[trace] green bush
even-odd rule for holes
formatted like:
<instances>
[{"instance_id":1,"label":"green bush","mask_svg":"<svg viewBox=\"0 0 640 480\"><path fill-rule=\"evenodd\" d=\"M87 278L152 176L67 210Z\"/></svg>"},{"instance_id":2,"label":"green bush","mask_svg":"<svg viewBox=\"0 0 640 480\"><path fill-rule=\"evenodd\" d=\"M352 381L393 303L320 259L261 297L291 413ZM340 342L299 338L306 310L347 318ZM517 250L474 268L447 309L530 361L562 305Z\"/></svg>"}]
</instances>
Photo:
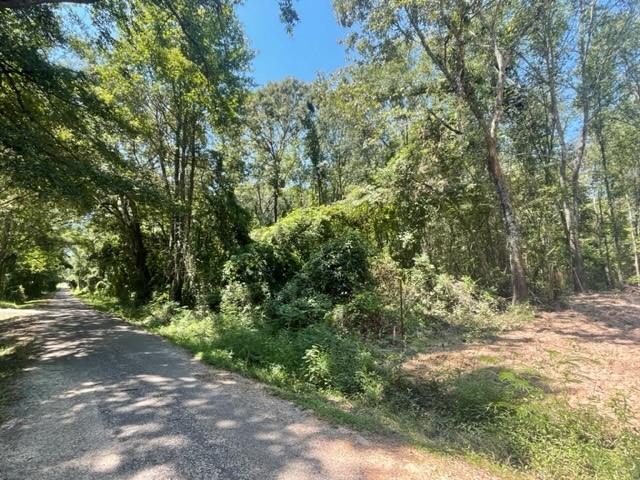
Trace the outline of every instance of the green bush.
<instances>
[{"instance_id":1,"label":"green bush","mask_svg":"<svg viewBox=\"0 0 640 480\"><path fill-rule=\"evenodd\" d=\"M376 292L370 290L366 290L356 294L347 304L337 305L331 313L331 320L334 325L342 330L350 332L357 332L363 335L379 335L389 329L390 323L388 316L386 314L382 300Z\"/></svg>"},{"instance_id":2,"label":"green bush","mask_svg":"<svg viewBox=\"0 0 640 480\"><path fill-rule=\"evenodd\" d=\"M331 371L330 367L331 359L328 352L322 349L316 345L312 345L309 349L305 351L303 358L305 366L304 377L309 383L317 387L326 388L331 385Z\"/></svg>"},{"instance_id":3,"label":"green bush","mask_svg":"<svg viewBox=\"0 0 640 480\"><path fill-rule=\"evenodd\" d=\"M201 353L205 358L227 367L249 372L281 383L285 382L291 387L298 388L330 390L347 396L358 395L369 398L376 398L382 395L381 379L378 375L378 357L361 341L354 336L338 334L335 330L322 323L295 330L277 330L240 325L217 316L199 317L181 317L161 327L159 332L188 347L193 351Z\"/></svg>"},{"instance_id":4,"label":"green bush","mask_svg":"<svg viewBox=\"0 0 640 480\"><path fill-rule=\"evenodd\" d=\"M267 311L274 324L281 328L283 327L293 329L304 327L312 324L322 322L332 307L332 301L328 296L309 291L299 296L292 297L285 301L279 299L269 302Z\"/></svg>"},{"instance_id":5,"label":"green bush","mask_svg":"<svg viewBox=\"0 0 640 480\"><path fill-rule=\"evenodd\" d=\"M350 235L326 242L301 269L308 286L319 292L340 300L347 299L356 291L363 288L369 277L368 272L368 259L366 247L360 238L355 235Z\"/></svg>"},{"instance_id":6,"label":"green bush","mask_svg":"<svg viewBox=\"0 0 640 480\"><path fill-rule=\"evenodd\" d=\"M467 336L476 336L488 333L492 333L503 328L502 319L498 316L504 308L505 302L501 302L497 297L482 289L469 277L456 278L451 275L437 273L426 257L419 257L412 268L408 272L405 290L407 307L411 315L425 323L430 322L431 326L450 327Z\"/></svg>"},{"instance_id":7,"label":"green bush","mask_svg":"<svg viewBox=\"0 0 640 480\"><path fill-rule=\"evenodd\" d=\"M296 210L273 225L253 232L256 239L262 242L267 242L291 253L301 264L307 261L326 243L355 230L354 226L347 216L344 202L331 205L326 205Z\"/></svg>"},{"instance_id":8,"label":"green bush","mask_svg":"<svg viewBox=\"0 0 640 480\"><path fill-rule=\"evenodd\" d=\"M227 261L223 268L223 284L241 283L247 286L251 303L256 304L260 303L266 299L270 293L278 289L292 277L298 266L293 258L281 249L277 250L267 243L255 242L244 247Z\"/></svg>"},{"instance_id":9,"label":"green bush","mask_svg":"<svg viewBox=\"0 0 640 480\"><path fill-rule=\"evenodd\" d=\"M224 320L238 325L249 326L258 324L262 318L262 306L254 303L255 295L247 284L234 281L227 284L222 293L222 299L220 305L220 312ZM263 293L267 296L267 291Z\"/></svg>"},{"instance_id":10,"label":"green bush","mask_svg":"<svg viewBox=\"0 0 640 480\"><path fill-rule=\"evenodd\" d=\"M143 323L150 328L158 327L169 324L181 309L180 305L176 302L169 300L167 293L159 295L156 295L149 304L147 308L150 313L143 319Z\"/></svg>"}]
</instances>

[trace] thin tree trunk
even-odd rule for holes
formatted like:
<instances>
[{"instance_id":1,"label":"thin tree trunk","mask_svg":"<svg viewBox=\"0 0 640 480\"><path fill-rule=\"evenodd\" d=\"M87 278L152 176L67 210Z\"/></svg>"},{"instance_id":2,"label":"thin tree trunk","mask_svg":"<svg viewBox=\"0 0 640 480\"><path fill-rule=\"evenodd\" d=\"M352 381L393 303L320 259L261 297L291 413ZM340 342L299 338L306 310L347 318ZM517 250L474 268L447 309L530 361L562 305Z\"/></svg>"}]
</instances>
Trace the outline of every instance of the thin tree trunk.
<instances>
[{"instance_id":1,"label":"thin tree trunk","mask_svg":"<svg viewBox=\"0 0 640 480\"><path fill-rule=\"evenodd\" d=\"M577 186L573 185L573 178L577 183L579 176L579 169L572 175L568 175L568 149L566 144L564 127L559 113L558 96L556 78L558 71L556 56L550 20L545 33L545 41L546 53L545 57L547 81L549 89L550 110L552 118L553 128L557 133L560 150L559 169L559 178L561 201L561 210L570 258L574 291L581 292L585 289L584 274L584 264L579 234L579 224L577 212ZM547 2L546 12L551 14L552 6ZM587 120L583 118L583 122Z\"/></svg>"},{"instance_id":2,"label":"thin tree trunk","mask_svg":"<svg viewBox=\"0 0 640 480\"><path fill-rule=\"evenodd\" d=\"M605 258L604 273L607 284L607 288L611 288L611 277L609 263L609 246L602 227L602 207L600 199L600 193L597 193L597 199L593 196L593 210L596 214L596 231L598 235L597 242L599 255Z\"/></svg>"},{"instance_id":3,"label":"thin tree trunk","mask_svg":"<svg viewBox=\"0 0 640 480\"><path fill-rule=\"evenodd\" d=\"M173 168L173 203L172 226L171 253L171 273L170 296L171 300L181 304L183 300L184 273L183 270L183 220L182 211L184 207L183 202L184 194L182 173L185 150L185 134L186 126L183 119L181 115L177 120L176 139Z\"/></svg>"},{"instance_id":4,"label":"thin tree trunk","mask_svg":"<svg viewBox=\"0 0 640 480\"><path fill-rule=\"evenodd\" d=\"M496 142L491 136L487 135L485 140L488 148L487 163L488 170L495 187L501 207L507 242L507 246L509 254L512 279L513 297L513 302L520 302L525 301L528 297L528 289L524 264L521 248L521 239L519 229L509 191L503 174L500 166Z\"/></svg>"},{"instance_id":5,"label":"thin tree trunk","mask_svg":"<svg viewBox=\"0 0 640 480\"><path fill-rule=\"evenodd\" d=\"M605 262L605 275L608 288L612 287L613 283L611 277L611 264L609 247L607 237L602 226L604 222L603 217L602 204L600 191L598 191L597 196L597 207L596 204L596 200L594 197L594 207L596 210L598 221L598 234L599 244L604 244Z\"/></svg>"},{"instance_id":6,"label":"thin tree trunk","mask_svg":"<svg viewBox=\"0 0 640 480\"><path fill-rule=\"evenodd\" d=\"M279 196L278 189L274 187L273 196L273 211L274 222L275 224L278 220L278 202Z\"/></svg>"},{"instance_id":7,"label":"thin tree trunk","mask_svg":"<svg viewBox=\"0 0 640 480\"><path fill-rule=\"evenodd\" d=\"M280 181L281 183L280 174L280 158L274 156L273 161L274 161L273 176L272 180L273 198L273 211L274 223L278 222L279 214L279 208L278 204L280 191Z\"/></svg>"},{"instance_id":8,"label":"thin tree trunk","mask_svg":"<svg viewBox=\"0 0 640 480\"><path fill-rule=\"evenodd\" d=\"M632 247L634 256L634 263L636 278L636 282L639 287L640 285L640 261L638 251L636 230L637 226L637 221L634 220L634 216L632 212L632 208L630 200L628 195L626 196L628 211L628 218L630 229L632 243Z\"/></svg>"},{"instance_id":9,"label":"thin tree trunk","mask_svg":"<svg viewBox=\"0 0 640 480\"><path fill-rule=\"evenodd\" d=\"M611 224L611 230L613 238L615 254L615 258L617 278L617 286L621 288L624 284L624 277L622 269L622 253L621 249L619 225L611 192L611 184L608 171L605 142L602 133L601 128L596 128L596 136L600 150L602 165L602 170L609 216Z\"/></svg>"}]
</instances>

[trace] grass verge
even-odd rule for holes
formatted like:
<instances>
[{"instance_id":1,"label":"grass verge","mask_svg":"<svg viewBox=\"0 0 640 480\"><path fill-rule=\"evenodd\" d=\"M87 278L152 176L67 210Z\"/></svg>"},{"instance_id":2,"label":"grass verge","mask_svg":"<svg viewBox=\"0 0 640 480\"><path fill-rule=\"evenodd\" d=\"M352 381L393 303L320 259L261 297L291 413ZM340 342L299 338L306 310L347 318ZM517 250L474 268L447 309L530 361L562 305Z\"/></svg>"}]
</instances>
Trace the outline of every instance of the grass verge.
<instances>
[{"instance_id":1,"label":"grass verge","mask_svg":"<svg viewBox=\"0 0 640 480\"><path fill-rule=\"evenodd\" d=\"M494 365L462 374L453 372L446 378L429 381L409 377L400 367L402 356L398 350L382 347L359 337L340 334L326 325L314 325L294 331L260 328L218 315L198 315L192 311L164 305L153 305L141 308L123 306L112 299L82 296L85 301L99 310L110 312L168 338L209 364L239 372L270 385L275 393L313 411L326 420L363 430L390 435L429 451L462 456L504 477L513 478L521 475L557 479L620 479L637 480L640 476L640 433L633 427L621 406L617 420L608 419L587 408L577 409L550 397L544 379L531 372L514 371Z\"/></svg>"}]
</instances>

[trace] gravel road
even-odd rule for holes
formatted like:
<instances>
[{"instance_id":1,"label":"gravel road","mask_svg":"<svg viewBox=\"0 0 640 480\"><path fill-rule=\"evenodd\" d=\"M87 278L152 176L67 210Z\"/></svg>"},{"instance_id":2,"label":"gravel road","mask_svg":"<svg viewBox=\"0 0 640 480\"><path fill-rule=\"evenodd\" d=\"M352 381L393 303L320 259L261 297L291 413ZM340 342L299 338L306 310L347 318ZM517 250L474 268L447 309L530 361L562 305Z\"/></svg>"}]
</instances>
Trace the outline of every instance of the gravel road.
<instances>
[{"instance_id":1,"label":"gravel road","mask_svg":"<svg viewBox=\"0 0 640 480\"><path fill-rule=\"evenodd\" d=\"M421 453L386 440L362 435L326 424L290 403L272 396L261 386L240 376L208 367L165 340L86 307L63 290L56 297L19 321L26 332L36 338L38 357L16 381L16 402L10 406L0 429L0 480L154 479L276 479L291 480L324 479L484 479L492 476L459 460Z\"/></svg>"}]
</instances>

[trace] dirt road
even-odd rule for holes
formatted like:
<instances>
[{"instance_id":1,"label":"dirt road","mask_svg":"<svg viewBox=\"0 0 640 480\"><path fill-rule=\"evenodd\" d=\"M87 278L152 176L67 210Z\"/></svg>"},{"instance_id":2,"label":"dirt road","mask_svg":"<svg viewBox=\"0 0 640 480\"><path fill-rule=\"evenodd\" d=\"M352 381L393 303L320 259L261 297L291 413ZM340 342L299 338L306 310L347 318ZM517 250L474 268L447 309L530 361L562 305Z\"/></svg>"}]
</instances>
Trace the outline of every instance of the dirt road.
<instances>
[{"instance_id":1,"label":"dirt road","mask_svg":"<svg viewBox=\"0 0 640 480\"><path fill-rule=\"evenodd\" d=\"M492 479L489 474L458 460L420 453L385 440L363 436L322 422L288 402L275 398L254 382L233 374L209 368L167 341L87 308L63 291L54 299L14 323L22 332L35 338L39 356L16 381L16 401L10 408L0 429L0 480L71 479L296 479Z\"/></svg>"}]
</instances>

